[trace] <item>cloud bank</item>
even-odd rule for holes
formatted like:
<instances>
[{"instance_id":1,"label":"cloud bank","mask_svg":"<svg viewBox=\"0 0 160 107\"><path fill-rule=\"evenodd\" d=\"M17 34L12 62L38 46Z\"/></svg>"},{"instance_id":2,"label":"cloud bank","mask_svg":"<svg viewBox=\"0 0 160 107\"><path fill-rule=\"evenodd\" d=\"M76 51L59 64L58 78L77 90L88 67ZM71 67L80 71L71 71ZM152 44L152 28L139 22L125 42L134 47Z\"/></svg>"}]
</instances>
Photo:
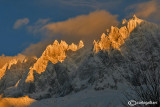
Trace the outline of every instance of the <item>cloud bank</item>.
<instances>
[{"instance_id":1,"label":"cloud bank","mask_svg":"<svg viewBox=\"0 0 160 107\"><path fill-rule=\"evenodd\" d=\"M60 40L64 40L68 43L75 42L76 44L79 40L83 40L86 46L89 44L91 44L91 46L94 39L98 39L101 35L107 28L110 28L110 26L118 24L117 15L113 15L108 12L104 10L100 10L102 11L98 11L92 12L87 15L80 15L76 17L72 18L69 19L65 21L57 22L50 23L45 25L41 28L35 29L37 28L33 26L29 28L32 31L31 29L34 29L34 31L37 31L45 33L45 34L42 41L38 42L40 43L30 45L27 49L23 51L23 54L28 55L36 55L36 56L43 52L43 51L46 46L47 45L52 42L56 39Z\"/></svg>"},{"instance_id":2,"label":"cloud bank","mask_svg":"<svg viewBox=\"0 0 160 107\"><path fill-rule=\"evenodd\" d=\"M81 40L89 42L91 42L95 39L99 38L102 33L108 28L110 28L110 26L118 24L117 17L117 15L113 15L106 11L102 10L103 11L96 11L91 13L87 15L81 15L74 18L71 18L65 21L55 23L51 23L44 26L43 29L47 30L49 35L50 36L61 35L61 39L63 39L69 42L71 41L75 42Z\"/></svg>"},{"instance_id":3,"label":"cloud bank","mask_svg":"<svg viewBox=\"0 0 160 107\"><path fill-rule=\"evenodd\" d=\"M22 19L18 19L15 23L13 27L15 29L17 29L23 26L28 24L29 23L29 19L28 18L24 18Z\"/></svg>"},{"instance_id":4,"label":"cloud bank","mask_svg":"<svg viewBox=\"0 0 160 107\"><path fill-rule=\"evenodd\" d=\"M39 42L35 44L30 44L30 46L23 51L22 54L29 56L35 56L40 57L47 46L47 45L51 43L51 41L47 40L45 41Z\"/></svg>"},{"instance_id":5,"label":"cloud bank","mask_svg":"<svg viewBox=\"0 0 160 107\"><path fill-rule=\"evenodd\" d=\"M132 5L127 8L128 11L128 8L131 12L132 10L131 14L136 14L136 16L137 16L144 19L148 19L150 21L156 22L160 22L160 16L159 12L160 8L160 1L156 0L153 0L145 2Z\"/></svg>"},{"instance_id":6,"label":"cloud bank","mask_svg":"<svg viewBox=\"0 0 160 107\"><path fill-rule=\"evenodd\" d=\"M156 12L157 8L156 3L155 1L148 1L150 2L145 2L137 5L135 6L136 10L136 13L135 14L140 17L147 18L148 17L155 12Z\"/></svg>"}]
</instances>

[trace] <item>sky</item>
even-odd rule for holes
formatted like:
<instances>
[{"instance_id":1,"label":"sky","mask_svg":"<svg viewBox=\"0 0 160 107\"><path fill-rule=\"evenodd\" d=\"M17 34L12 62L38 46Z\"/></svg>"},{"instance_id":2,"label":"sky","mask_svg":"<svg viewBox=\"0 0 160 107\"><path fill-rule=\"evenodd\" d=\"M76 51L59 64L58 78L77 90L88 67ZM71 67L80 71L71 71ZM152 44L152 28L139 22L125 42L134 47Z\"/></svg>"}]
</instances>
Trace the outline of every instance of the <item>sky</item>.
<instances>
[{"instance_id":1,"label":"sky","mask_svg":"<svg viewBox=\"0 0 160 107\"><path fill-rule=\"evenodd\" d=\"M76 42L83 39L86 43L92 43L93 39L98 39L105 30L111 26L116 26L122 19L131 17L134 13L139 17L152 22L159 24L160 22L160 16L159 12L160 8L160 2L157 0L0 0L0 55L4 54L7 56L14 56L20 53L27 55L34 55L39 56L48 44L53 42L55 39L68 41L68 43L72 42Z\"/></svg>"}]
</instances>

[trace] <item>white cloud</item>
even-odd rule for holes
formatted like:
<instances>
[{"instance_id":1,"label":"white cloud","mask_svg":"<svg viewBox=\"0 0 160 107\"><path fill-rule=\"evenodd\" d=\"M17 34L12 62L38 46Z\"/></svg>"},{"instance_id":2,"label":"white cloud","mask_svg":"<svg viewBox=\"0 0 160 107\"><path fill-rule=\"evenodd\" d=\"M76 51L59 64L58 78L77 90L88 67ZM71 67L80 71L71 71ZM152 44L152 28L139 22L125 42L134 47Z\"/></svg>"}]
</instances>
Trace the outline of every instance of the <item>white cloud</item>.
<instances>
[{"instance_id":1,"label":"white cloud","mask_svg":"<svg viewBox=\"0 0 160 107\"><path fill-rule=\"evenodd\" d=\"M28 24L29 23L29 19L28 18L24 18L22 19L18 19L15 23L13 27L15 29L17 29L23 26Z\"/></svg>"}]
</instances>

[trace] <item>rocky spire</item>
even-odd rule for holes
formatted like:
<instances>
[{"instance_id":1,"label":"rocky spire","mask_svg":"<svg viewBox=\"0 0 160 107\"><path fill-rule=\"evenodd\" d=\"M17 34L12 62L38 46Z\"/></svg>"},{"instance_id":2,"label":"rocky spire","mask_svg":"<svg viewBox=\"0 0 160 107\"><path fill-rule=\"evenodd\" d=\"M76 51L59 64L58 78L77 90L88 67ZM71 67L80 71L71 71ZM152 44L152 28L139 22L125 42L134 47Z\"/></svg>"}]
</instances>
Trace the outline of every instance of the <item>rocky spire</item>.
<instances>
[{"instance_id":1,"label":"rocky spire","mask_svg":"<svg viewBox=\"0 0 160 107\"><path fill-rule=\"evenodd\" d=\"M6 70L11 68L11 66L17 64L18 62L23 63L25 63L27 61L26 56L25 56L21 54L18 55L13 57L1 56L0 55L1 59L0 57L1 61L2 61L6 59L8 60L5 62L3 63L5 63L2 67L1 69L0 67L0 80L5 74Z\"/></svg>"},{"instance_id":2,"label":"rocky spire","mask_svg":"<svg viewBox=\"0 0 160 107\"><path fill-rule=\"evenodd\" d=\"M33 71L35 71L39 74L40 74L45 71L49 61L50 61L54 64L58 63L56 62L60 62L62 63L66 57L66 51L70 50L72 51L76 51L83 47L84 46L83 41L80 41L78 45L77 45L73 43L70 45L68 45L65 41L61 41L60 43L56 40L55 40L52 45L48 45L46 49L43 53L42 56L41 56L30 70L30 71L26 80L26 82L32 82L34 80Z\"/></svg>"},{"instance_id":3,"label":"rocky spire","mask_svg":"<svg viewBox=\"0 0 160 107\"><path fill-rule=\"evenodd\" d=\"M132 31L139 25L144 21L136 17L136 15L134 15L133 18L131 18L128 22L125 18L122 22L120 28L111 26L111 29L109 33L107 34L103 33L101 37L101 40L96 42L95 40L94 42L94 46L93 51L96 53L100 51L101 50L106 51L104 50L108 51L112 48L115 49L120 50L120 47L123 43L124 45L125 39L127 39Z\"/></svg>"}]
</instances>

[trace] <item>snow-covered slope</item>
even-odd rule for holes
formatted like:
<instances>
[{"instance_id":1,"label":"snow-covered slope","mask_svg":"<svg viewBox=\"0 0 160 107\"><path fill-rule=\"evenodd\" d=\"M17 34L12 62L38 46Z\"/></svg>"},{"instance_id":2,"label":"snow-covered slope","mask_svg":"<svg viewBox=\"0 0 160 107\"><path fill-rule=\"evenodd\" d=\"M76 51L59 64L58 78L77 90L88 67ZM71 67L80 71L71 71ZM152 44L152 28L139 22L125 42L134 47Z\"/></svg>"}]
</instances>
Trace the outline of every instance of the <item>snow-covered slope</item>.
<instances>
[{"instance_id":1,"label":"snow-covered slope","mask_svg":"<svg viewBox=\"0 0 160 107\"><path fill-rule=\"evenodd\" d=\"M160 44L159 46L160 38L160 27L157 25L140 19L135 16L133 18L127 21L128 20L123 20L121 24L117 27L111 27L111 30L107 33L103 33L100 40L96 42L95 40L94 42L93 53L91 53L85 61L81 64L76 72L77 72L77 78L75 78L75 84L75 85L81 89L81 88L85 88L89 86L90 85L94 86L94 88L99 90L100 89L111 88L116 89L121 87L121 85L127 85L127 83L125 79L121 76L131 72L129 73L137 72L142 70L145 71L150 69L151 63L155 63L156 65L156 69L159 70L160 60ZM81 85L77 81L83 81ZM76 82L78 83L77 85Z\"/></svg>"},{"instance_id":2,"label":"snow-covered slope","mask_svg":"<svg viewBox=\"0 0 160 107\"><path fill-rule=\"evenodd\" d=\"M59 85L60 87L56 86L58 85L52 84L53 88L57 87L55 90L59 88L59 92L65 93L66 91L70 93L70 95L61 94L65 97L52 98L33 103L32 107L44 105L48 106L48 107L52 106L59 107L61 106L66 107L70 107L74 106L79 107L91 107L89 106L98 107L107 107L105 106L114 107L119 107L123 106L122 101L124 96L123 92L128 90L131 92L128 87L131 87L128 85L138 85L140 81L143 81L140 72L145 72L152 69L152 64L154 64L154 68L156 71L160 71L160 44L159 46L160 38L160 27L157 25L143 20L134 16L129 20L123 20L121 24L116 27L111 27L110 31L103 33L100 40L94 43L93 50L90 51L89 54L84 57L83 55L80 57L84 58L78 66L79 67L70 67L75 69L70 69L69 70L65 60L57 69L61 68L58 72L63 71L66 76L62 79L67 82L63 85ZM51 65L51 67L55 68L56 65ZM69 66L73 60L68 62ZM131 74L130 78L126 76ZM59 80L53 78L54 81ZM74 63L70 65L77 65ZM54 82L52 83L58 83ZM126 103L127 106L127 100Z\"/></svg>"},{"instance_id":3,"label":"snow-covered slope","mask_svg":"<svg viewBox=\"0 0 160 107\"><path fill-rule=\"evenodd\" d=\"M40 92L47 92L41 94L41 96L50 97L56 96L57 92L59 96L63 96L69 93L74 92L80 91L87 88L91 87L96 90L103 90L109 88L115 90L121 89L129 84L127 79L123 77L126 73L136 72L140 70L145 70L150 68L151 62L150 60L154 60L154 63L157 63L157 69L159 69L159 65L158 65L160 58L159 56L160 52L159 42L160 38L159 36L160 32L160 27L157 25L143 20L133 16L134 17L128 20L123 20L121 24L116 27L111 27L110 31L101 35L101 40L94 42L93 50L90 50L90 52L86 51L88 54L83 51L82 52L83 48L79 50L80 54L78 54L78 50L75 55L71 54L63 63L52 64L48 64L48 70L49 74L53 73L51 78L45 74L36 78L42 78L43 81L37 83L43 83L46 85L38 85L34 87L41 86L37 89L42 89L43 86L46 86L44 90ZM50 83L45 81L48 81L48 79L43 79L43 78L50 78L49 80L54 80ZM60 78L66 83L62 85ZM129 80L133 82L134 77ZM58 80L58 75L61 76ZM50 90L52 94L49 93L49 89ZM52 86L49 88L47 87Z\"/></svg>"},{"instance_id":4,"label":"snow-covered slope","mask_svg":"<svg viewBox=\"0 0 160 107\"><path fill-rule=\"evenodd\" d=\"M47 97L58 94L58 96L64 95L68 93L67 91L69 86L68 84L66 87L66 92L62 92L65 86L64 87L64 82L65 82L69 81L69 77L67 75L67 71L63 65L64 64L61 64L69 53L72 54L78 50L80 50L84 45L82 41L80 41L78 45L76 45L73 43L70 45L68 45L65 41L61 41L60 44L56 39L53 44L48 46L47 47L45 51L43 53L41 57L37 59L37 60L33 65L28 72L26 72L22 79L17 83L17 88L13 90L20 93L15 93L21 95L27 94L31 94L29 95L34 97L32 98L40 99L44 97L44 96ZM10 90L5 93L6 94L8 95L13 92ZM41 91L42 93L44 95L41 95ZM55 92L50 92L53 91ZM34 96L35 95L37 96Z\"/></svg>"},{"instance_id":5,"label":"snow-covered slope","mask_svg":"<svg viewBox=\"0 0 160 107\"><path fill-rule=\"evenodd\" d=\"M31 99L27 96L19 98L0 98L0 107L27 107L32 104L32 103L36 101L37 100Z\"/></svg>"},{"instance_id":6,"label":"snow-covered slope","mask_svg":"<svg viewBox=\"0 0 160 107\"><path fill-rule=\"evenodd\" d=\"M77 93L73 93L64 97L53 98L45 99L38 101L36 101L29 106L30 107L123 107L123 104L122 106L120 98L121 99L123 95L122 93L123 91L110 90L96 91L92 89L85 89L87 90L82 90L82 91Z\"/></svg>"}]
</instances>

